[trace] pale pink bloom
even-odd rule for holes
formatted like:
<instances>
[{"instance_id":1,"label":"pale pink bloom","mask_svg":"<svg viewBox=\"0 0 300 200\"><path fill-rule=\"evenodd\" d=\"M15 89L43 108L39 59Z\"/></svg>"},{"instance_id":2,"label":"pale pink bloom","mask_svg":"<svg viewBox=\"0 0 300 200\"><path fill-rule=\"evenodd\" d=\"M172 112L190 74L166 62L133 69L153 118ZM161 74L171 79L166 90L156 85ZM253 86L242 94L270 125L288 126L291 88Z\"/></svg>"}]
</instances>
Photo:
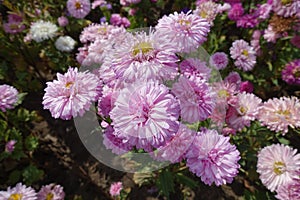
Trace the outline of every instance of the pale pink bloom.
<instances>
[{"instance_id":1,"label":"pale pink bloom","mask_svg":"<svg viewBox=\"0 0 300 200\"><path fill-rule=\"evenodd\" d=\"M215 53L210 57L209 64L219 70L224 69L228 64L228 58L227 54L226 54L223 52L217 52Z\"/></svg>"},{"instance_id":2,"label":"pale pink bloom","mask_svg":"<svg viewBox=\"0 0 300 200\"><path fill-rule=\"evenodd\" d=\"M44 109L49 109L51 113L52 117L67 120L77 116L78 114L81 116L88 110L89 110L93 102L95 102L101 94L101 87L100 80L93 74L87 71L83 72L78 72L78 68L69 68L67 72L64 74L57 73L58 80L54 80L53 82L47 82L47 87L45 88L45 92L42 104L44 105Z\"/></svg>"},{"instance_id":3,"label":"pale pink bloom","mask_svg":"<svg viewBox=\"0 0 300 200\"><path fill-rule=\"evenodd\" d=\"M300 200L300 174L299 172L299 177L290 182L286 184L284 184L278 187L276 191L277 193L276 198L280 200Z\"/></svg>"},{"instance_id":4,"label":"pale pink bloom","mask_svg":"<svg viewBox=\"0 0 300 200\"><path fill-rule=\"evenodd\" d=\"M82 46L84 47L79 47L78 50L79 51L76 55L76 59L79 64L82 64L85 58L87 57L88 53L88 46L86 45Z\"/></svg>"},{"instance_id":5,"label":"pale pink bloom","mask_svg":"<svg viewBox=\"0 0 300 200\"><path fill-rule=\"evenodd\" d=\"M257 156L258 157L257 166L257 172L259 173L259 177L265 187L266 186L273 193L277 188L290 182L295 178L299 178L298 176L298 172L300 169L300 154L297 154L297 150L285 145L281 144L272 144L272 145L265 147L261 150L259 152Z\"/></svg>"},{"instance_id":6,"label":"pale pink bloom","mask_svg":"<svg viewBox=\"0 0 300 200\"><path fill-rule=\"evenodd\" d=\"M107 55L112 48L112 44L107 40L102 39L96 39L96 41L95 41L89 45L87 54L81 64L84 66L88 66L95 65L95 64L99 66L104 62L105 56L107 56Z\"/></svg>"},{"instance_id":7,"label":"pale pink bloom","mask_svg":"<svg viewBox=\"0 0 300 200\"><path fill-rule=\"evenodd\" d=\"M226 121L229 127L233 128L239 131L246 126L250 126L251 121L254 121L257 117L259 113L260 107L262 100L258 97L253 94L244 92L243 93L239 93L237 96L237 104L233 106L230 106L226 117Z\"/></svg>"},{"instance_id":8,"label":"pale pink bloom","mask_svg":"<svg viewBox=\"0 0 300 200\"><path fill-rule=\"evenodd\" d=\"M110 187L110 190L109 191L111 196L119 196L121 192L121 191L123 188L122 182L114 182L116 183L112 183Z\"/></svg>"},{"instance_id":9,"label":"pale pink bloom","mask_svg":"<svg viewBox=\"0 0 300 200\"><path fill-rule=\"evenodd\" d=\"M108 3L104 0L95 0L92 4L92 9L94 9L99 6L105 5Z\"/></svg>"},{"instance_id":10,"label":"pale pink bloom","mask_svg":"<svg viewBox=\"0 0 300 200\"><path fill-rule=\"evenodd\" d=\"M264 102L260 111L258 118L262 125L267 126L270 130L278 132L282 132L282 134L286 134L288 131L288 127L295 128L300 127L300 103L298 98L296 97L281 97L280 99L276 98L270 99L266 102Z\"/></svg>"},{"instance_id":11,"label":"pale pink bloom","mask_svg":"<svg viewBox=\"0 0 300 200\"><path fill-rule=\"evenodd\" d=\"M224 3L223 5L219 4L218 7L218 13L221 13L229 11L231 9L231 5L228 3Z\"/></svg>"},{"instance_id":12,"label":"pale pink bloom","mask_svg":"<svg viewBox=\"0 0 300 200\"><path fill-rule=\"evenodd\" d=\"M241 39L242 40L237 40L232 43L232 48L231 46L230 51L231 59L232 57L235 61L234 63L238 68L243 70L244 71L249 71L253 69L255 64L256 64L256 53L252 47L245 41Z\"/></svg>"},{"instance_id":13,"label":"pale pink bloom","mask_svg":"<svg viewBox=\"0 0 300 200\"><path fill-rule=\"evenodd\" d=\"M14 151L15 147L15 144L18 142L15 140L11 140L7 142L5 146L5 151L9 153L12 153Z\"/></svg>"},{"instance_id":14,"label":"pale pink bloom","mask_svg":"<svg viewBox=\"0 0 300 200\"><path fill-rule=\"evenodd\" d=\"M212 185L213 182L218 186L228 183L232 182L234 177L238 174L238 170L240 166L238 162L240 158L240 154L234 145L231 145L229 141L231 137L227 137L218 134L217 130L208 130L203 132L196 136L193 143L189 149L186 155L187 161L187 165L190 171L196 174L205 184Z\"/></svg>"},{"instance_id":15,"label":"pale pink bloom","mask_svg":"<svg viewBox=\"0 0 300 200\"><path fill-rule=\"evenodd\" d=\"M276 33L273 29L273 28L270 24L267 29L264 31L264 36L263 34L264 39L268 41L268 42L272 42L275 43L276 41L280 36L280 34Z\"/></svg>"},{"instance_id":16,"label":"pale pink bloom","mask_svg":"<svg viewBox=\"0 0 300 200\"><path fill-rule=\"evenodd\" d=\"M175 163L179 162L183 159L185 154L190 147L196 135L196 133L188 128L188 127L182 124L181 123L178 131L174 137L163 146L154 151L152 157L155 159L163 161L170 161L171 163Z\"/></svg>"},{"instance_id":17,"label":"pale pink bloom","mask_svg":"<svg viewBox=\"0 0 300 200\"><path fill-rule=\"evenodd\" d=\"M0 109L2 112L6 112L7 109L12 109L17 102L18 98L18 91L14 87L9 85L3 84L4 85L0 85Z\"/></svg>"},{"instance_id":18,"label":"pale pink bloom","mask_svg":"<svg viewBox=\"0 0 300 200\"><path fill-rule=\"evenodd\" d=\"M15 187L12 188L10 187L7 188L7 191L0 191L0 199L3 200L13 200L18 199L23 200L37 200L37 195L35 191L32 187L26 187L28 186L21 184L23 183L17 183Z\"/></svg>"},{"instance_id":19,"label":"pale pink bloom","mask_svg":"<svg viewBox=\"0 0 300 200\"><path fill-rule=\"evenodd\" d=\"M208 81L210 79L211 69L207 67L206 62L200 60L195 58L189 58L187 59L186 59L181 62L179 67L180 69L181 74L182 74L188 77L191 75L195 75L195 76L199 77Z\"/></svg>"},{"instance_id":20,"label":"pale pink bloom","mask_svg":"<svg viewBox=\"0 0 300 200\"><path fill-rule=\"evenodd\" d=\"M191 12L185 13L181 12L181 13L174 12L176 13L171 14L168 16L164 16L158 20L158 24L155 26L156 30L167 36L167 42L171 43L176 48L178 52L189 52L193 51L199 47L202 43L206 41L208 32L210 31L210 26L208 21L195 14L191 14Z\"/></svg>"},{"instance_id":21,"label":"pale pink bloom","mask_svg":"<svg viewBox=\"0 0 300 200\"><path fill-rule=\"evenodd\" d=\"M114 107L110 113L110 115L115 132L118 137L127 138L132 144L137 146L137 148L142 148L148 151L153 147L157 148L163 145L173 137L177 133L179 126L179 121L178 121L180 109L178 101L173 95L169 93L169 89L165 86L156 82L137 82L137 83L130 85L121 90L115 102Z\"/></svg>"},{"instance_id":22,"label":"pale pink bloom","mask_svg":"<svg viewBox=\"0 0 300 200\"><path fill-rule=\"evenodd\" d=\"M75 17L73 18L77 18L81 19L84 18L89 14L91 9L91 5L89 0L68 0L67 3L67 9L71 16Z\"/></svg>"},{"instance_id":23,"label":"pale pink bloom","mask_svg":"<svg viewBox=\"0 0 300 200\"><path fill-rule=\"evenodd\" d=\"M216 3L211 1L206 1L197 5L196 10L193 11L194 14L198 15L203 18L207 20L210 24L211 25L213 25L213 22L217 15L219 11L218 6L219 8L219 4Z\"/></svg>"},{"instance_id":24,"label":"pale pink bloom","mask_svg":"<svg viewBox=\"0 0 300 200\"><path fill-rule=\"evenodd\" d=\"M68 25L69 23L68 18L64 17L66 16L62 16L57 19L59 26L64 27Z\"/></svg>"},{"instance_id":25,"label":"pale pink bloom","mask_svg":"<svg viewBox=\"0 0 300 200\"><path fill-rule=\"evenodd\" d=\"M173 79L178 73L178 68L177 63L179 60L174 52L174 48L167 43L164 37L151 30L148 35L144 32L138 32L134 35L130 34L125 38L124 43L118 46L112 55L112 60L107 60L111 66L113 68L117 78L126 82L130 83L135 82L138 78L144 81L151 80L158 80L160 81Z\"/></svg>"},{"instance_id":26,"label":"pale pink bloom","mask_svg":"<svg viewBox=\"0 0 300 200\"><path fill-rule=\"evenodd\" d=\"M47 185L43 186L37 194L37 196L38 200L64 200L65 198L65 194L62 186L58 185L52 183L52 184Z\"/></svg>"},{"instance_id":27,"label":"pale pink bloom","mask_svg":"<svg viewBox=\"0 0 300 200\"><path fill-rule=\"evenodd\" d=\"M269 18L271 10L272 10L272 6L270 4L266 3L264 4L260 4L257 10L256 11L256 15L258 15L258 18L262 20L264 20L268 18Z\"/></svg>"},{"instance_id":28,"label":"pale pink bloom","mask_svg":"<svg viewBox=\"0 0 300 200\"><path fill-rule=\"evenodd\" d=\"M273 0L272 3L272 8L274 12L278 15L280 15L286 17L290 17L300 12L300 1L298 0L284 0L286 1L280 0Z\"/></svg>"},{"instance_id":29,"label":"pale pink bloom","mask_svg":"<svg viewBox=\"0 0 300 200\"><path fill-rule=\"evenodd\" d=\"M195 76L191 76L188 78L184 76L180 76L178 82L173 84L172 91L179 100L180 101L181 115L182 120L187 122L192 123L205 120L211 114L214 107L214 94L206 81L200 78Z\"/></svg>"}]
</instances>

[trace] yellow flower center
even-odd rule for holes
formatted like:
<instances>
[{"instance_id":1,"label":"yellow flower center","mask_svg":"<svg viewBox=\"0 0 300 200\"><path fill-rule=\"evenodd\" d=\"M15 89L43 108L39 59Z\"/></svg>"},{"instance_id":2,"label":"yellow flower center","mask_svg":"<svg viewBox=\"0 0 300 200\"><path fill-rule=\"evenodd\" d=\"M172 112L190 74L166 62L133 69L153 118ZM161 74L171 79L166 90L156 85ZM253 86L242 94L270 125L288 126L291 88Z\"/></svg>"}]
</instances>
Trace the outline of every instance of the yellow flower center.
<instances>
[{"instance_id":1,"label":"yellow flower center","mask_svg":"<svg viewBox=\"0 0 300 200\"><path fill-rule=\"evenodd\" d=\"M287 5L292 3L293 0L281 0L281 2L283 5Z\"/></svg>"},{"instance_id":2,"label":"yellow flower center","mask_svg":"<svg viewBox=\"0 0 300 200\"><path fill-rule=\"evenodd\" d=\"M249 54L250 53L246 50L243 50L242 53L243 55L248 56Z\"/></svg>"},{"instance_id":3,"label":"yellow flower center","mask_svg":"<svg viewBox=\"0 0 300 200\"><path fill-rule=\"evenodd\" d=\"M79 8L80 10L82 6L80 2L77 1L75 4L75 8L78 10Z\"/></svg>"},{"instance_id":4,"label":"yellow flower center","mask_svg":"<svg viewBox=\"0 0 300 200\"><path fill-rule=\"evenodd\" d=\"M9 200L21 200L23 195L21 194L15 193L11 195L10 196L8 199Z\"/></svg>"},{"instance_id":5,"label":"yellow flower center","mask_svg":"<svg viewBox=\"0 0 300 200\"><path fill-rule=\"evenodd\" d=\"M283 162L277 161L279 162L275 162L274 165L274 169L273 169L275 174L278 175L280 175L284 173L285 171L286 166L285 165Z\"/></svg>"},{"instance_id":6,"label":"yellow flower center","mask_svg":"<svg viewBox=\"0 0 300 200\"><path fill-rule=\"evenodd\" d=\"M245 107L241 106L239 109L241 115L243 115L249 110Z\"/></svg>"},{"instance_id":7,"label":"yellow flower center","mask_svg":"<svg viewBox=\"0 0 300 200\"><path fill-rule=\"evenodd\" d=\"M98 29L98 33L102 34L106 34L107 32L107 28L105 27L101 27Z\"/></svg>"},{"instance_id":8,"label":"yellow flower center","mask_svg":"<svg viewBox=\"0 0 300 200\"><path fill-rule=\"evenodd\" d=\"M52 200L54 196L52 193L48 193L46 197L46 200Z\"/></svg>"},{"instance_id":9,"label":"yellow flower center","mask_svg":"<svg viewBox=\"0 0 300 200\"><path fill-rule=\"evenodd\" d=\"M9 26L11 30L15 30L19 28L20 27L16 24L10 24L10 26Z\"/></svg>"},{"instance_id":10,"label":"yellow flower center","mask_svg":"<svg viewBox=\"0 0 300 200\"><path fill-rule=\"evenodd\" d=\"M141 52L144 56L144 54L148 53L153 50L153 48L151 44L152 43L146 42L141 42L137 44L133 47L133 51L132 52L134 56L138 55Z\"/></svg>"},{"instance_id":11,"label":"yellow flower center","mask_svg":"<svg viewBox=\"0 0 300 200\"><path fill-rule=\"evenodd\" d=\"M218 91L218 96L223 98L228 97L229 97L229 94L227 90L223 89Z\"/></svg>"},{"instance_id":12,"label":"yellow flower center","mask_svg":"<svg viewBox=\"0 0 300 200\"><path fill-rule=\"evenodd\" d=\"M67 82L65 85L66 88L68 89L75 83L71 82Z\"/></svg>"},{"instance_id":13,"label":"yellow flower center","mask_svg":"<svg viewBox=\"0 0 300 200\"><path fill-rule=\"evenodd\" d=\"M300 70L300 66L297 66L293 71L293 75L297 78L299 78L300 76L300 72L299 68Z\"/></svg>"},{"instance_id":14,"label":"yellow flower center","mask_svg":"<svg viewBox=\"0 0 300 200\"><path fill-rule=\"evenodd\" d=\"M286 117L290 115L292 113L288 110L280 110L276 112L278 113L277 114L281 115L286 116Z\"/></svg>"},{"instance_id":15,"label":"yellow flower center","mask_svg":"<svg viewBox=\"0 0 300 200\"><path fill-rule=\"evenodd\" d=\"M190 25L191 24L190 21L182 19L181 19L177 22L181 25Z\"/></svg>"},{"instance_id":16,"label":"yellow flower center","mask_svg":"<svg viewBox=\"0 0 300 200\"><path fill-rule=\"evenodd\" d=\"M207 16L207 11L206 13L203 9L199 14L202 18L206 18Z\"/></svg>"}]
</instances>

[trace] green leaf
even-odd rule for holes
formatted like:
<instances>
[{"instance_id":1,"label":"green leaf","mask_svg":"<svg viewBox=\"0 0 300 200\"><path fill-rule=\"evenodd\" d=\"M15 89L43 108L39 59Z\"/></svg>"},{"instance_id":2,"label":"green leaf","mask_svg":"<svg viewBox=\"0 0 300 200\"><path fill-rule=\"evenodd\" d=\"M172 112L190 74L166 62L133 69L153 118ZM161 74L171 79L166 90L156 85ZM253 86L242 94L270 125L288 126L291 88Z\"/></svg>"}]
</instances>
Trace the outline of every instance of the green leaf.
<instances>
[{"instance_id":1,"label":"green leaf","mask_svg":"<svg viewBox=\"0 0 300 200\"><path fill-rule=\"evenodd\" d=\"M39 142L38 143L38 138L33 136L34 135L29 135L25 140L25 144L26 150L27 148L30 152L31 151L35 150L38 146Z\"/></svg>"},{"instance_id":2,"label":"green leaf","mask_svg":"<svg viewBox=\"0 0 300 200\"><path fill-rule=\"evenodd\" d=\"M23 178L23 182L24 181L26 185L30 185L35 182L39 180L43 177L44 173L43 170L39 170L36 166L32 165L30 165L24 169L22 174Z\"/></svg>"},{"instance_id":3,"label":"green leaf","mask_svg":"<svg viewBox=\"0 0 300 200\"><path fill-rule=\"evenodd\" d=\"M172 173L169 171L165 170L160 173L157 185L160 190L164 196L166 196L169 200L169 197L170 193L174 192L174 177Z\"/></svg>"},{"instance_id":4,"label":"green leaf","mask_svg":"<svg viewBox=\"0 0 300 200\"><path fill-rule=\"evenodd\" d=\"M182 184L192 189L198 186L197 182L186 176L181 173L177 173L176 176L177 181Z\"/></svg>"},{"instance_id":5,"label":"green leaf","mask_svg":"<svg viewBox=\"0 0 300 200\"><path fill-rule=\"evenodd\" d=\"M278 138L278 139L281 144L288 145L290 144L290 141L282 137Z\"/></svg>"},{"instance_id":6,"label":"green leaf","mask_svg":"<svg viewBox=\"0 0 300 200\"><path fill-rule=\"evenodd\" d=\"M20 105L23 101L25 97L27 94L28 93L19 93L18 95L18 99L14 106Z\"/></svg>"},{"instance_id":7,"label":"green leaf","mask_svg":"<svg viewBox=\"0 0 300 200\"><path fill-rule=\"evenodd\" d=\"M15 170L11 172L8 179L8 183L11 185L13 185L20 181L21 175L21 171L17 170Z\"/></svg>"}]
</instances>

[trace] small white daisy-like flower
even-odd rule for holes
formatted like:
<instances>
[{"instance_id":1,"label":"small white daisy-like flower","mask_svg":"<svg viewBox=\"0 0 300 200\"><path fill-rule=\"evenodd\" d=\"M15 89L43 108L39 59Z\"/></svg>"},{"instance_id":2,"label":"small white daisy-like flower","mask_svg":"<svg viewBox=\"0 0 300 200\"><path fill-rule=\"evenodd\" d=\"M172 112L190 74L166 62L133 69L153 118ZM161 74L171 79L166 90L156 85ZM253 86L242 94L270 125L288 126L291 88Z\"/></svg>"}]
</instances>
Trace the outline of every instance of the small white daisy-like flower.
<instances>
[{"instance_id":1,"label":"small white daisy-like flower","mask_svg":"<svg viewBox=\"0 0 300 200\"><path fill-rule=\"evenodd\" d=\"M55 46L59 51L66 52L71 52L73 50L76 43L76 41L74 39L69 36L61 36L56 40L55 45Z\"/></svg>"},{"instance_id":2,"label":"small white daisy-like flower","mask_svg":"<svg viewBox=\"0 0 300 200\"><path fill-rule=\"evenodd\" d=\"M43 41L54 37L58 29L58 27L54 24L52 22L40 20L31 24L29 35L30 34L32 39L37 42L41 42Z\"/></svg>"}]
</instances>

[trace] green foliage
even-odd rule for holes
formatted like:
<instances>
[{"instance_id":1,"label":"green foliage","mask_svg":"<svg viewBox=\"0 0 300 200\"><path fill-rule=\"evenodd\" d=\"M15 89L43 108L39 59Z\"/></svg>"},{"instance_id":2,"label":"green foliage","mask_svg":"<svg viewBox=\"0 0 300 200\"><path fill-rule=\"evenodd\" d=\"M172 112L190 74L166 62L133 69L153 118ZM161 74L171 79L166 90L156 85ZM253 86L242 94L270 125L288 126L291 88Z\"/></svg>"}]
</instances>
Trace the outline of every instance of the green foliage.
<instances>
[{"instance_id":1,"label":"green foliage","mask_svg":"<svg viewBox=\"0 0 300 200\"><path fill-rule=\"evenodd\" d=\"M43 171L38 169L37 167L33 165L30 165L24 169L22 173L23 179L23 180L27 185L31 185L33 183L39 180L43 177L44 173Z\"/></svg>"}]
</instances>

